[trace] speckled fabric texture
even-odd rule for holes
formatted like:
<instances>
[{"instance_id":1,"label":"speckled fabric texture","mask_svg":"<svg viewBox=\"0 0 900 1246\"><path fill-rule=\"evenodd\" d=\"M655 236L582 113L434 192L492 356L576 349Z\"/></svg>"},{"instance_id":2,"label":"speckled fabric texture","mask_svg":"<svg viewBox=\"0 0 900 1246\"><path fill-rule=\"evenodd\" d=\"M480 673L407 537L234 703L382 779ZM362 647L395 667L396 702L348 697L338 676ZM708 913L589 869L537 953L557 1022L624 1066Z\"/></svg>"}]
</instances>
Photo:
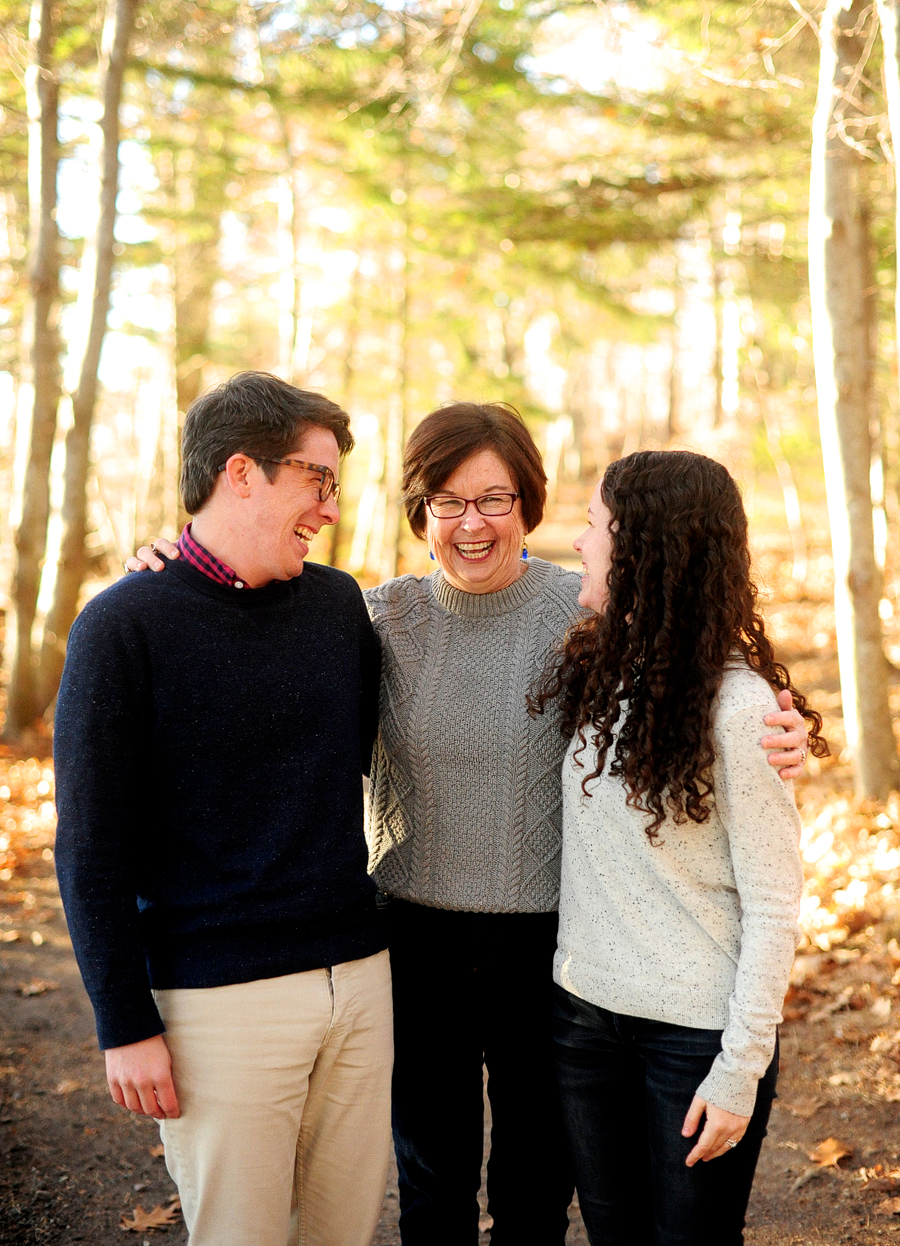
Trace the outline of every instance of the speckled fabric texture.
<instances>
[{"instance_id":1,"label":"speckled fabric texture","mask_svg":"<svg viewBox=\"0 0 900 1246\"><path fill-rule=\"evenodd\" d=\"M484 912L549 912L558 902L561 830L560 770L567 744L552 712L533 720L525 711L526 696L551 647L559 642L578 612L579 575L532 557L523 575L506 589L490 594L468 594L453 588L439 571L426 578L403 576L364 593L383 648L380 730L372 761L368 831L371 868L378 886L389 895L445 909Z\"/></svg>"},{"instance_id":2,"label":"speckled fabric texture","mask_svg":"<svg viewBox=\"0 0 900 1246\"><path fill-rule=\"evenodd\" d=\"M717 759L714 767L715 807L708 823L677 825L669 818L660 829L661 844L652 845L644 830L649 818L627 807L624 783L605 770L584 795L581 785L587 770L573 762L574 741L563 765L564 827L559 942L554 968L555 981L575 995L615 1012L697 1028L723 1030L722 1050L696 1093L713 1104L740 1115L752 1114L758 1080L769 1064L795 949L802 874L798 847L800 826L791 788L768 763L759 741L766 732L763 716L778 707L773 692L761 677L744 666L725 671L713 727Z\"/></svg>"}]
</instances>

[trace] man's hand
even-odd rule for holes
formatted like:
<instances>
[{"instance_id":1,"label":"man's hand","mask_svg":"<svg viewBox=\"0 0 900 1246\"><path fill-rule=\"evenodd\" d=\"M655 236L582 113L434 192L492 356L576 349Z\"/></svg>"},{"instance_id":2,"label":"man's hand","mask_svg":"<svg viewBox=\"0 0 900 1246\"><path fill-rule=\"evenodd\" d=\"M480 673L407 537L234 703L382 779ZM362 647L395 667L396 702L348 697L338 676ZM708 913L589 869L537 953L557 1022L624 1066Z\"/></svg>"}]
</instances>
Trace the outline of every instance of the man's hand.
<instances>
[{"instance_id":1,"label":"man's hand","mask_svg":"<svg viewBox=\"0 0 900 1246\"><path fill-rule=\"evenodd\" d=\"M738 1143L743 1136L751 1117L735 1115L715 1106L695 1095L684 1122L682 1136L693 1137L705 1112L706 1118L700 1138L687 1157L686 1166L691 1167L701 1160L707 1161L727 1153L731 1148L728 1142Z\"/></svg>"},{"instance_id":2,"label":"man's hand","mask_svg":"<svg viewBox=\"0 0 900 1246\"><path fill-rule=\"evenodd\" d=\"M769 764L778 768L783 780L798 778L802 774L808 753L808 736L805 720L794 707L790 691L785 689L778 693L777 699L780 709L765 716L764 722L769 726L780 726L785 729L783 733L767 736L761 740L761 747L770 751L768 759Z\"/></svg>"},{"instance_id":3,"label":"man's hand","mask_svg":"<svg viewBox=\"0 0 900 1246\"><path fill-rule=\"evenodd\" d=\"M158 538L149 546L141 546L135 555L129 556L125 563L125 572L137 572L149 569L158 572L163 570L165 565L163 558L174 559L180 557L180 552L176 545L164 538Z\"/></svg>"},{"instance_id":4,"label":"man's hand","mask_svg":"<svg viewBox=\"0 0 900 1246\"><path fill-rule=\"evenodd\" d=\"M157 1035L149 1039L105 1051L107 1079L113 1101L131 1111L159 1119L178 1118L180 1111L172 1077L171 1057L163 1036Z\"/></svg>"}]
</instances>

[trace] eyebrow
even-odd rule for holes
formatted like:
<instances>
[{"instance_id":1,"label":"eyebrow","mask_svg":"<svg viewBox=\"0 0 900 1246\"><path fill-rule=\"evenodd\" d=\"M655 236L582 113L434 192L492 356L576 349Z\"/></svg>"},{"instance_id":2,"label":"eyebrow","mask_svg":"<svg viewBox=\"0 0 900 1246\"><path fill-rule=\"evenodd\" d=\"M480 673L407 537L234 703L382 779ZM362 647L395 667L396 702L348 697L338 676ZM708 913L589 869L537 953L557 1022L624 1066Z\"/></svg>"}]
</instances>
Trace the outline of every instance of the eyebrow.
<instances>
[{"instance_id":1,"label":"eyebrow","mask_svg":"<svg viewBox=\"0 0 900 1246\"><path fill-rule=\"evenodd\" d=\"M516 488L511 485L492 485L481 490L477 495L479 497L489 494L499 492L513 493L517 492ZM448 489L442 489L435 492L435 496L462 496Z\"/></svg>"}]
</instances>

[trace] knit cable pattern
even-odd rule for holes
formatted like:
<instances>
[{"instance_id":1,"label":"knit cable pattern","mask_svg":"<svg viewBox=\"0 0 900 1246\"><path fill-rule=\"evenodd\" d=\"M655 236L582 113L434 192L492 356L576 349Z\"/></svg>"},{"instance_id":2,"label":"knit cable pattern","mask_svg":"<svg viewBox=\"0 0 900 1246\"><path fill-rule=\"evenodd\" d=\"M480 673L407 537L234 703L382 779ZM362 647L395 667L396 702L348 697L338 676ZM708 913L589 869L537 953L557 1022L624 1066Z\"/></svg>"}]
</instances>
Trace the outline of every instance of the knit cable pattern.
<instances>
[{"instance_id":1,"label":"knit cable pattern","mask_svg":"<svg viewBox=\"0 0 900 1246\"><path fill-rule=\"evenodd\" d=\"M523 576L501 592L479 595L454 590L439 571L428 577L404 576L365 592L367 605L383 646L380 728L372 762L368 830L371 870L382 891L415 902L448 909L489 912L546 912L557 908L561 838L561 765L567 746L554 713L532 720L525 709L526 694L549 654L578 613L579 576L532 557Z\"/></svg>"}]
</instances>

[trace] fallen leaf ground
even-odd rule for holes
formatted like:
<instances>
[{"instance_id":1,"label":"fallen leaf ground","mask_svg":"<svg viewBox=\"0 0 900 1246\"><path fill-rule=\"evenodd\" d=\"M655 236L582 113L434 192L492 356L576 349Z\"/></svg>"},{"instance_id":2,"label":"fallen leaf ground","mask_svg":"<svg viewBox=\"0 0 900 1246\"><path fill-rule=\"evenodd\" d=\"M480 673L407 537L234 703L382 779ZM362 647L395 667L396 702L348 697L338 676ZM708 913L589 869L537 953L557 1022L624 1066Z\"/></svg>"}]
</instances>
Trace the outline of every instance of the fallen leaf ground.
<instances>
[{"instance_id":1,"label":"fallen leaf ground","mask_svg":"<svg viewBox=\"0 0 900 1246\"><path fill-rule=\"evenodd\" d=\"M183 1225L137 1233L118 1227L136 1206L165 1208L176 1192L161 1158L152 1154L159 1141L155 1124L116 1109L108 1098L90 1015L58 911L36 923L17 902L12 908L20 937L0 949L0 1242L5 1246L40 1246L83 1241L93 1246L147 1242L176 1246L187 1241ZM900 1191L900 1107L890 1097L900 1081L900 1066L894 1063L891 1018L886 1026L882 1008L844 1006L819 1020L799 1019L783 1026L780 1094L759 1171L747 1233L748 1246L837 1246L844 1243L872 1246L900 1234L900 1214L877 1215L878 1206ZM894 974L891 959L863 954L848 961L827 959L806 981L816 1002L833 1003L850 987L857 1002L875 985L879 992ZM373 1246L396 1246L397 1190L392 1183ZM819 1168L808 1154L831 1137L853 1152L836 1167ZM58 989L24 997L17 989L38 979L59 983ZM586 1239L579 1221L570 1229L569 1246L584 1246ZM43 936L41 945L31 943L32 932ZM892 1020L900 1021L892 996Z\"/></svg>"},{"instance_id":2,"label":"fallen leaf ground","mask_svg":"<svg viewBox=\"0 0 900 1246\"><path fill-rule=\"evenodd\" d=\"M821 532L810 534L810 573L805 587L791 587L783 544L758 542L757 559L764 581L783 588L766 610L794 680L823 712L836 757L812 764L797 793L805 828L803 846L808 879L802 922L804 933L782 1026L779 1094L751 1203L747 1246L867 1246L897 1240L900 1228L900 802L883 807L855 803L842 753L843 741L828 563ZM187 1240L183 1223L138 1231L119 1227L140 1206L146 1212L169 1207L176 1191L166 1172L154 1123L116 1109L107 1094L87 1001L75 966L53 877L53 775L46 742L35 740L31 757L0 750L0 1246L62 1246L81 1241L97 1246L137 1243L177 1246ZM578 531L584 500L578 497L542 530L532 552L565 561L572 532ZM373 1246L397 1246L397 1195L392 1182ZM576 1212L568 1246L587 1246ZM896 637L888 653L898 662L900 650Z\"/></svg>"}]
</instances>

